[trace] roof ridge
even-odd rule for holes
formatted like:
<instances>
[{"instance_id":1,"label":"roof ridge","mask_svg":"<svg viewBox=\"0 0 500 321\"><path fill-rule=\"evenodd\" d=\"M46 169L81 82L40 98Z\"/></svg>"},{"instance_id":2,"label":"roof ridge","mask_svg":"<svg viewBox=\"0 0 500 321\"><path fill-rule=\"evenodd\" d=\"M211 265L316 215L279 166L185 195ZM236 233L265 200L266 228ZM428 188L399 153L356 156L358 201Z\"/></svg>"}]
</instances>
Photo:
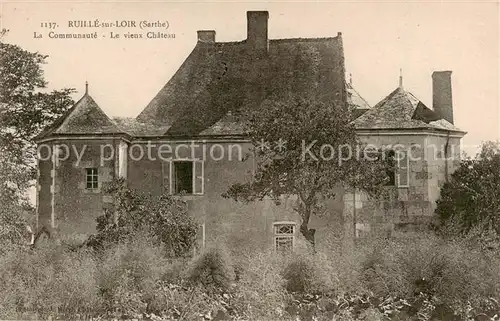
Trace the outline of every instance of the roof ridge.
<instances>
[{"instance_id":1,"label":"roof ridge","mask_svg":"<svg viewBox=\"0 0 500 321\"><path fill-rule=\"evenodd\" d=\"M336 37L318 37L312 38L308 37L302 38L303 37L293 38L283 38L273 39L269 39L270 42L292 42L297 41L306 42L311 41L309 42L320 41L339 40L339 36L334 36Z\"/></svg>"},{"instance_id":2,"label":"roof ridge","mask_svg":"<svg viewBox=\"0 0 500 321\"><path fill-rule=\"evenodd\" d=\"M369 108L372 108L372 106L368 103L364 97L362 97L360 93L355 89L353 85L346 81L345 80L346 87L348 90L352 90Z\"/></svg>"},{"instance_id":3,"label":"roof ridge","mask_svg":"<svg viewBox=\"0 0 500 321\"><path fill-rule=\"evenodd\" d=\"M415 110L420 102L422 104L425 106L421 100L412 93L411 92L406 90L402 88L402 89L405 94L405 98L408 99L408 100L412 106L414 105L409 96L413 97L417 102L417 105L414 106Z\"/></svg>"},{"instance_id":4,"label":"roof ridge","mask_svg":"<svg viewBox=\"0 0 500 321\"><path fill-rule=\"evenodd\" d=\"M62 114L56 119L55 119L53 123L49 125L45 128L37 135L33 138L35 141L43 138L53 133L56 129L60 127L64 121L72 112L75 108L78 103L82 100L85 95L84 95L76 102Z\"/></svg>"},{"instance_id":5,"label":"roof ridge","mask_svg":"<svg viewBox=\"0 0 500 321\"><path fill-rule=\"evenodd\" d=\"M307 42L322 41L337 40L341 37L339 36L336 36L332 37L304 37L282 38L270 39L267 41L272 42ZM246 39L242 40L232 41L216 41L215 44L224 45L233 45L242 44L246 43Z\"/></svg>"},{"instance_id":6,"label":"roof ridge","mask_svg":"<svg viewBox=\"0 0 500 321\"><path fill-rule=\"evenodd\" d=\"M413 110L409 116L411 120L413 115L415 111L415 110L418 105L418 102L420 102L420 100L407 91L405 89L401 88L404 97L413 109ZM414 105L414 102L410 99L409 95L412 95L417 101L417 105Z\"/></svg>"},{"instance_id":7,"label":"roof ridge","mask_svg":"<svg viewBox=\"0 0 500 321\"><path fill-rule=\"evenodd\" d=\"M372 107L372 110L378 109L380 106L384 105L386 101L387 101L391 98L397 93L399 89L401 89L402 88L398 87L390 93L376 104L376 105Z\"/></svg>"},{"instance_id":8,"label":"roof ridge","mask_svg":"<svg viewBox=\"0 0 500 321\"><path fill-rule=\"evenodd\" d=\"M236 45L245 43L245 40L242 40L238 41L226 41L228 42L222 41L218 41L214 43L217 45Z\"/></svg>"}]
</instances>

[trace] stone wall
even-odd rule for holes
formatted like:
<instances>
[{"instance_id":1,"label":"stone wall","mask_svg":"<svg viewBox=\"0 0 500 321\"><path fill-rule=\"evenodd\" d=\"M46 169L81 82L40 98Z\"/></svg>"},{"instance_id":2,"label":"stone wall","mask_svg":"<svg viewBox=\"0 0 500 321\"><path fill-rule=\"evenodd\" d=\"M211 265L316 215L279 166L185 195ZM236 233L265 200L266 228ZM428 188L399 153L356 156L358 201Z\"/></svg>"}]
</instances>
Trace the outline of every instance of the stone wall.
<instances>
[{"instance_id":1,"label":"stone wall","mask_svg":"<svg viewBox=\"0 0 500 321\"><path fill-rule=\"evenodd\" d=\"M95 231L96 219L112 201L111 197L103 193L104 186L120 173L126 176L129 188L156 195L170 192L170 162L159 159L158 146L167 142L155 141L155 147L146 147L147 142L128 144L127 161L119 160L119 145L125 142L119 139L57 140L50 143L50 148L63 144L71 147L69 156L63 161L56 163L51 159L39 162L38 195L38 213L39 225L53 226L64 234L71 234L75 237L82 238ZM409 185L405 187L386 187L382 198L375 200L360 192L338 190L336 198L326 201L328 210L322 217L312 216L309 227L317 229L316 238L318 245L326 241L332 233L338 236L343 232L346 237L360 237L373 234L386 235L396 235L401 232L414 231L423 227L433 215L440 188L446 180L446 173L451 174L458 164L459 148L459 138L426 134L398 135L380 135L360 136L364 142L382 146L401 144L410 148L412 158L409 164ZM270 200L246 204L223 198L222 195L232 184L251 180L255 166L250 144L242 141L213 141L195 149L193 156L190 148L179 148L177 158L198 159L203 163L203 178L196 178L197 185L203 183L203 194L182 196L188 204L190 214L195 217L204 231L199 244L224 241L235 246L261 248L273 246L273 223L277 221L294 221L297 225L296 232L297 240L303 239L297 229L302 220L294 210L296 200L292 198L284 200L278 206ZM87 190L85 184L85 168L98 168L100 185L98 190ZM429 150L428 146L445 146L448 141L448 155L453 154L457 159L449 161L444 160L444 150ZM219 152L215 157L204 157L217 143ZM141 148L156 157L145 157L139 158L137 154ZM114 155L103 155L107 160L101 163L101 154L110 152L106 145L113 146ZM75 150L82 153L83 146L87 146L79 162ZM168 143L173 151L181 142ZM225 155L221 158L220 150L224 150ZM65 158L63 149L61 158Z\"/></svg>"},{"instance_id":2,"label":"stone wall","mask_svg":"<svg viewBox=\"0 0 500 321\"><path fill-rule=\"evenodd\" d=\"M344 198L345 234L360 237L364 235L389 235L396 236L425 229L432 218L436 207L436 201L439 197L440 189L446 180L446 176L451 174L459 163L460 149L460 139L444 135L420 134L414 134L402 135L385 134L361 136L365 143L373 144L380 147L400 145L405 147L411 155L409 162L409 183L407 187L389 186L385 187L383 194L379 199L372 199L360 191L346 193ZM447 155L453 159L446 160L444 150L447 146Z\"/></svg>"}]
</instances>

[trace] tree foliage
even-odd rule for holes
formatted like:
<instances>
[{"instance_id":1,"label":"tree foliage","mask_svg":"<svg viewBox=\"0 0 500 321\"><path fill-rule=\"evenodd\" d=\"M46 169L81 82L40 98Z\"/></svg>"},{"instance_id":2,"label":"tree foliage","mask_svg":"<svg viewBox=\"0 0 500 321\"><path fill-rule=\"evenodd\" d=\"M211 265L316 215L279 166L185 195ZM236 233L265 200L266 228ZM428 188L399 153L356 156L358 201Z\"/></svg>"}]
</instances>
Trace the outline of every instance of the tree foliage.
<instances>
[{"instance_id":1,"label":"tree foliage","mask_svg":"<svg viewBox=\"0 0 500 321\"><path fill-rule=\"evenodd\" d=\"M28 245L31 237L32 228L27 225L29 221L29 216L32 215L32 207L24 201L19 201L19 200L15 192L11 190L3 190L0 194L0 220L0 256L3 252L8 250L10 246L15 246L15 247Z\"/></svg>"},{"instance_id":2,"label":"tree foliage","mask_svg":"<svg viewBox=\"0 0 500 321\"><path fill-rule=\"evenodd\" d=\"M472 229L491 230L496 231L497 235L500 235L500 142L487 142L482 147L481 151L477 154L475 158L469 158L462 160L460 165L456 171L452 174L449 182L445 183L441 191L440 199L437 202L436 214L437 212L443 226L453 225L453 229L456 233L463 234L468 234Z\"/></svg>"},{"instance_id":3,"label":"tree foliage","mask_svg":"<svg viewBox=\"0 0 500 321\"><path fill-rule=\"evenodd\" d=\"M257 168L253 181L232 185L224 196L246 201L261 200L265 197L270 197L278 202L282 196L296 195L298 199L296 210L302 218L300 230L307 240L314 244L314 230L307 228L311 215L325 213L323 198L335 197L335 190L340 187L349 188L354 187L373 195L378 193L386 178L385 164L376 157L378 151L365 151L355 133L350 110L329 104L301 99L291 99L287 101L278 101L268 100L259 108L242 115L246 121L251 141L255 147L254 151L257 161Z\"/></svg>"},{"instance_id":4,"label":"tree foliage","mask_svg":"<svg viewBox=\"0 0 500 321\"><path fill-rule=\"evenodd\" d=\"M142 194L129 188L124 183L122 178L111 183L105 191L111 194L114 200L114 206L105 210L104 215L97 218L97 234L91 237L88 244L97 248L104 246L108 243L116 243L125 242L139 234L146 234L150 236L157 242L162 244L166 251L166 255L170 257L178 257L190 254L195 245L198 225L192 216L187 214L187 204L181 200L168 195L155 196L148 194Z\"/></svg>"},{"instance_id":5,"label":"tree foliage","mask_svg":"<svg viewBox=\"0 0 500 321\"><path fill-rule=\"evenodd\" d=\"M16 235L24 233L26 228L21 213L28 211L34 212L26 196L27 190L31 187L36 176L36 149L33 138L40 133L43 129L66 111L74 103L70 95L75 90L66 88L47 92L47 82L44 77L43 66L47 57L39 53L33 53L12 44L4 43L3 38L6 32L5 30L0 33L0 192L2 200L2 206L0 210L0 223L5 231L12 229L8 234L14 233Z\"/></svg>"},{"instance_id":6,"label":"tree foliage","mask_svg":"<svg viewBox=\"0 0 500 321\"><path fill-rule=\"evenodd\" d=\"M70 95L75 90L66 88L45 93L47 82L44 78L42 66L48 56L27 51L15 45L0 42L0 140L2 171L2 184L10 183L21 192L25 191L30 185L30 181L36 177L35 159L36 153L33 138L37 135L48 125L63 114L74 103Z\"/></svg>"}]
</instances>

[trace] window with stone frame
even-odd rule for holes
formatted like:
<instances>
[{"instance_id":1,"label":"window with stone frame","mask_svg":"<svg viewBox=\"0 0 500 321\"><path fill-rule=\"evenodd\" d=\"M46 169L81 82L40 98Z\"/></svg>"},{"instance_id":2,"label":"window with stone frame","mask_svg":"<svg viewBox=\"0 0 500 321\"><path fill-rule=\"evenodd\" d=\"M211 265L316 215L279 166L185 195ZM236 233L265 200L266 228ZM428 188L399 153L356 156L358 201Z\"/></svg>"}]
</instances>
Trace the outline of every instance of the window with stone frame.
<instances>
[{"instance_id":1,"label":"window with stone frame","mask_svg":"<svg viewBox=\"0 0 500 321\"><path fill-rule=\"evenodd\" d=\"M295 241L296 224L293 222L273 222L274 241L274 245L275 251L280 252L288 252L293 250Z\"/></svg>"},{"instance_id":2,"label":"window with stone frame","mask_svg":"<svg viewBox=\"0 0 500 321\"><path fill-rule=\"evenodd\" d=\"M385 153L385 160L388 166L387 173L388 179L387 186L408 187L409 185L409 159L407 151L403 150L398 150L397 152L393 150L386 150Z\"/></svg>"},{"instance_id":3,"label":"window with stone frame","mask_svg":"<svg viewBox=\"0 0 500 321\"><path fill-rule=\"evenodd\" d=\"M98 189L98 184L99 186L98 179L98 169L96 168L86 168L86 189Z\"/></svg>"},{"instance_id":4,"label":"window with stone frame","mask_svg":"<svg viewBox=\"0 0 500 321\"><path fill-rule=\"evenodd\" d=\"M398 187L409 187L409 173L410 169L409 162L408 151L404 150L399 150L396 155L397 165L396 179L396 183Z\"/></svg>"}]
</instances>

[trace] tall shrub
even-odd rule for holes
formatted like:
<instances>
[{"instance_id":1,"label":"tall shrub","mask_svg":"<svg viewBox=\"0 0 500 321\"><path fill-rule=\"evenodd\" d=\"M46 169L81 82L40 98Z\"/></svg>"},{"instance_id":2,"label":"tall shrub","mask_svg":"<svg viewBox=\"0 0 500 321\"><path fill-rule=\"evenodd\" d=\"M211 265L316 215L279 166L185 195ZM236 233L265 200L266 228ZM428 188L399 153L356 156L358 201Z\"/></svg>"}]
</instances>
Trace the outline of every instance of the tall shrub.
<instances>
[{"instance_id":1,"label":"tall shrub","mask_svg":"<svg viewBox=\"0 0 500 321\"><path fill-rule=\"evenodd\" d=\"M194 285L200 286L204 287L207 291L212 292L228 291L232 282L234 279L234 270L227 252L219 248L210 248L194 259L191 264L188 274L188 280Z\"/></svg>"},{"instance_id":2,"label":"tall shrub","mask_svg":"<svg viewBox=\"0 0 500 321\"><path fill-rule=\"evenodd\" d=\"M333 276L333 271L330 267L327 257L317 253L316 254L300 253L298 254L294 254L287 258L287 262L283 270L283 277L286 281L285 285L287 290L290 292L307 293L324 293L332 290L333 285L331 277Z\"/></svg>"},{"instance_id":3,"label":"tall shrub","mask_svg":"<svg viewBox=\"0 0 500 321\"><path fill-rule=\"evenodd\" d=\"M125 186L122 180L116 180L106 190L114 197L114 207L105 210L105 214L97 218L97 234L89 239L88 244L98 248L107 243L119 243L135 238L137 234L145 233L153 237L153 242L161 244L167 257L178 257L190 254L195 246L198 226L194 218L187 213L187 206L185 202L170 195L155 196L147 194L142 194Z\"/></svg>"},{"instance_id":4,"label":"tall shrub","mask_svg":"<svg viewBox=\"0 0 500 321\"><path fill-rule=\"evenodd\" d=\"M171 266L163 254L164 252L162 248L153 244L149 238L138 236L136 239L109 246L105 252L99 269L98 282L101 296L106 304L106 308L107 312L119 316L123 315L136 316L147 312L149 303L154 301L154 295L156 291L157 284L168 274Z\"/></svg>"},{"instance_id":5,"label":"tall shrub","mask_svg":"<svg viewBox=\"0 0 500 321\"><path fill-rule=\"evenodd\" d=\"M463 160L458 168L451 176L451 180L444 185L441 191L440 199L437 202L436 212L439 216L443 227L451 223L454 225L456 234L466 234L476 227L486 230L493 230L500 235L500 184L500 142L488 142L483 145L481 151L477 154L475 158L470 158Z\"/></svg>"},{"instance_id":6,"label":"tall shrub","mask_svg":"<svg viewBox=\"0 0 500 321\"><path fill-rule=\"evenodd\" d=\"M478 305L483 300L490 297L500 298L498 258L479 249L466 246L464 242L459 240L449 241L443 240L432 236L426 235L412 240L387 242L368 255L363 264L362 281L368 289L381 296L393 295L408 298L416 297L422 294L434 297L441 302L449 306L457 307L464 307L469 304Z\"/></svg>"},{"instance_id":7,"label":"tall shrub","mask_svg":"<svg viewBox=\"0 0 500 321\"><path fill-rule=\"evenodd\" d=\"M244 312L250 320L282 320L288 297L285 288L285 280L282 275L284 258L271 251L265 252L255 252L238 258L240 265L239 279L237 283L235 304L239 310Z\"/></svg>"}]
</instances>

